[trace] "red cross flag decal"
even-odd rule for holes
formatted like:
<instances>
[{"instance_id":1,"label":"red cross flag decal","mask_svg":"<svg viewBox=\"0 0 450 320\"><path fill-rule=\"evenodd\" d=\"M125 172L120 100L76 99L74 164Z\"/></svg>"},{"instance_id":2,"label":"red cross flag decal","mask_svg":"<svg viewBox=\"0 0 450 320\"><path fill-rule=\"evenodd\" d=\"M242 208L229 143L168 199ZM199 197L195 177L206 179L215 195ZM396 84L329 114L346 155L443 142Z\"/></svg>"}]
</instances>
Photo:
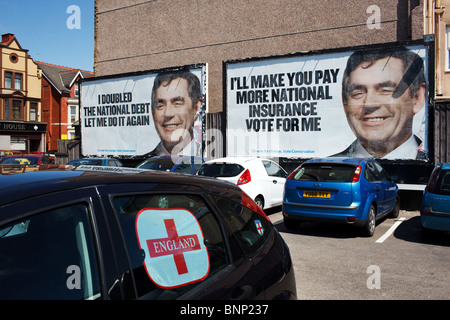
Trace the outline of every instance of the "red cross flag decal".
<instances>
[{"instance_id":1,"label":"red cross flag decal","mask_svg":"<svg viewBox=\"0 0 450 320\"><path fill-rule=\"evenodd\" d=\"M187 210L183 209L144 209L138 213L136 220L136 232L140 247L145 253L144 264L148 275L153 282L158 286L162 288L173 288L203 280L208 275L210 266L209 257L207 250L204 244L204 237L200 226L197 220L193 214Z\"/></svg>"}]
</instances>

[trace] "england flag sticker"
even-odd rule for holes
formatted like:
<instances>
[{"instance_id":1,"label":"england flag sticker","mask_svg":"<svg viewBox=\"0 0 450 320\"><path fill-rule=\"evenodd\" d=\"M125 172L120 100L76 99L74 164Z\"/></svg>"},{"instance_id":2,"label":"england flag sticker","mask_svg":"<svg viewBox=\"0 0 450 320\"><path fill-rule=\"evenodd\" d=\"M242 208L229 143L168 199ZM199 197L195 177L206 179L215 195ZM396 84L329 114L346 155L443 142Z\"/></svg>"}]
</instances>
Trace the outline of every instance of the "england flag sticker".
<instances>
[{"instance_id":1,"label":"england flag sticker","mask_svg":"<svg viewBox=\"0 0 450 320\"><path fill-rule=\"evenodd\" d=\"M137 216L135 222L136 232L140 247L145 253L144 265L148 275L153 282L158 286L165 289L174 288L203 280L207 277L210 267L209 255L207 249L204 244L204 239L202 230L196 218L190 211L183 209L158 209L148 208L140 211Z\"/></svg>"},{"instance_id":2,"label":"england flag sticker","mask_svg":"<svg viewBox=\"0 0 450 320\"><path fill-rule=\"evenodd\" d=\"M258 232L261 236L264 234L264 230L260 220L256 220L254 221L255 225L255 226Z\"/></svg>"}]
</instances>

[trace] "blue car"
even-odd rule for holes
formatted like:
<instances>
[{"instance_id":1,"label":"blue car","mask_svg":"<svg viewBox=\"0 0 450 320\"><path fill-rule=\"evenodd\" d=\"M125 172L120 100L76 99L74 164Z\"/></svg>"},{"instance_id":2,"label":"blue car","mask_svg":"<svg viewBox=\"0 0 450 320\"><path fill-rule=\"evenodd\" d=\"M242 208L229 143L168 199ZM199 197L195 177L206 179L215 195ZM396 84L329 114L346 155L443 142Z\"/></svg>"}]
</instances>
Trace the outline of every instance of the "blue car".
<instances>
[{"instance_id":1,"label":"blue car","mask_svg":"<svg viewBox=\"0 0 450 320\"><path fill-rule=\"evenodd\" d=\"M398 187L390 178L388 174L376 160L372 159L344 158L331 158L313 159L305 162L292 172L285 183L283 202L283 216L285 225L289 228L294 226L296 221L316 220L321 221L351 224L359 227L364 236L373 236L375 228L376 221L389 214L393 217L398 217L400 206L398 194Z\"/></svg>"},{"instance_id":2,"label":"blue car","mask_svg":"<svg viewBox=\"0 0 450 320\"><path fill-rule=\"evenodd\" d=\"M430 230L450 231L450 163L445 163L443 164L439 164L434 168L424 192L420 209L421 223L425 234Z\"/></svg>"}]
</instances>

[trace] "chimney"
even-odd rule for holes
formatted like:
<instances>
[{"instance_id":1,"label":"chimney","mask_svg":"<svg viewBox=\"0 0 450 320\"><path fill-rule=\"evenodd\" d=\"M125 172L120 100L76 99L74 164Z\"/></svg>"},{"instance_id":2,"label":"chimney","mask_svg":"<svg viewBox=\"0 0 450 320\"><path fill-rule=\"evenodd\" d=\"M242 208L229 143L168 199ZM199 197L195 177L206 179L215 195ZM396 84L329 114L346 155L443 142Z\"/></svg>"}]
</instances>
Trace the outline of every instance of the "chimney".
<instances>
[{"instance_id":1,"label":"chimney","mask_svg":"<svg viewBox=\"0 0 450 320\"><path fill-rule=\"evenodd\" d=\"M8 33L7 34L3 34L2 37L2 43L4 43L8 42L12 39L14 38L14 34Z\"/></svg>"}]
</instances>

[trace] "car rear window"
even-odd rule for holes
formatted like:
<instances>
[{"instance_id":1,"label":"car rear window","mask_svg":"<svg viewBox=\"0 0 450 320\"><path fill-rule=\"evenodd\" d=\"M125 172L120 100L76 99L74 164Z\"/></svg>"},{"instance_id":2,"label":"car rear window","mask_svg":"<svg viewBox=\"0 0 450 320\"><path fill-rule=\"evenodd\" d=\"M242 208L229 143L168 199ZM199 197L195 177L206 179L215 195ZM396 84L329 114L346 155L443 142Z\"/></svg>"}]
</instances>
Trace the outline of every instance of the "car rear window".
<instances>
[{"instance_id":1,"label":"car rear window","mask_svg":"<svg viewBox=\"0 0 450 320\"><path fill-rule=\"evenodd\" d=\"M211 177L233 177L239 175L244 169L244 167L238 164L232 163L212 163L210 164L204 164L200 169L198 173L198 175L208 176Z\"/></svg>"},{"instance_id":2,"label":"car rear window","mask_svg":"<svg viewBox=\"0 0 450 320\"><path fill-rule=\"evenodd\" d=\"M356 168L352 165L340 164L330 164L312 163L310 164L304 164L297 173L293 175L290 179L298 181L310 181L333 182L351 182Z\"/></svg>"},{"instance_id":3,"label":"car rear window","mask_svg":"<svg viewBox=\"0 0 450 320\"><path fill-rule=\"evenodd\" d=\"M450 195L450 170L442 170L436 183L435 192L433 193L441 194Z\"/></svg>"}]
</instances>

